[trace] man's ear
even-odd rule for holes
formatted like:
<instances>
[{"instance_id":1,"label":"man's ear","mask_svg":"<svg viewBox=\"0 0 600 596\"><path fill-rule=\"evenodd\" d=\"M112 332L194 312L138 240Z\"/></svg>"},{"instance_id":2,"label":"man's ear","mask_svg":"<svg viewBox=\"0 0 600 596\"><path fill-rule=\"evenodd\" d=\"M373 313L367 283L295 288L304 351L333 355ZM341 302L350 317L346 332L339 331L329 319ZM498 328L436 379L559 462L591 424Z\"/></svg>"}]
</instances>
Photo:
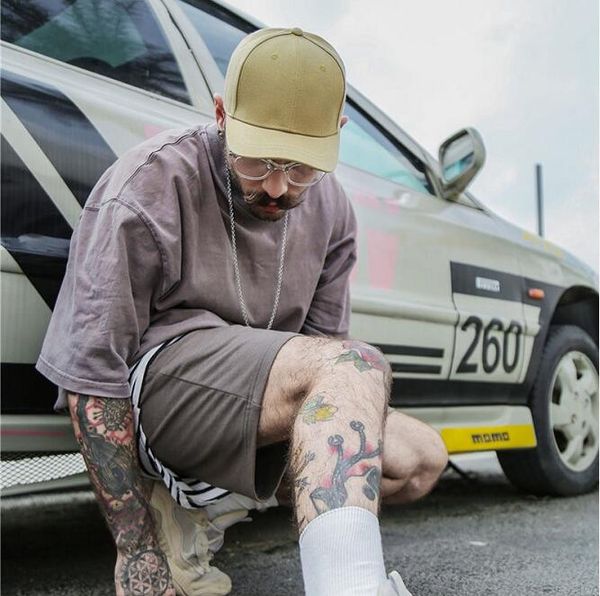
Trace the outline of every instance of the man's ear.
<instances>
[{"instance_id":1,"label":"man's ear","mask_svg":"<svg viewBox=\"0 0 600 596\"><path fill-rule=\"evenodd\" d=\"M341 118L340 123L340 129L344 127L350 119L349 118L347 115L343 115Z\"/></svg>"},{"instance_id":2,"label":"man's ear","mask_svg":"<svg viewBox=\"0 0 600 596\"><path fill-rule=\"evenodd\" d=\"M223 99L221 95L215 93L213 97L215 110L215 118L217 125L220 130L224 130L225 126L225 113Z\"/></svg>"}]
</instances>

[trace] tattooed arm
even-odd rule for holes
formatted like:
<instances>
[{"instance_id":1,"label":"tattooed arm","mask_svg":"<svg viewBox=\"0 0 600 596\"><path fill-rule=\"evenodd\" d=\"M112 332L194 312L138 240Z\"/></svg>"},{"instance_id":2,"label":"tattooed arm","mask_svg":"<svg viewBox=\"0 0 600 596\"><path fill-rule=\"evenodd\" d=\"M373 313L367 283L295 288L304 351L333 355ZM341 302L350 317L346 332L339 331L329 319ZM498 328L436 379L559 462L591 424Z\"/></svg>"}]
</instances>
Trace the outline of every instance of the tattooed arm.
<instances>
[{"instance_id":1,"label":"tattooed arm","mask_svg":"<svg viewBox=\"0 0 600 596\"><path fill-rule=\"evenodd\" d=\"M159 546L149 505L151 487L149 482L142 477L138 463L131 403L126 399L104 398L85 395L68 394L68 402L76 437L87 466L94 491L117 547L117 560L115 568L115 584L117 596L158 595L176 596L166 558Z\"/></svg>"}]
</instances>

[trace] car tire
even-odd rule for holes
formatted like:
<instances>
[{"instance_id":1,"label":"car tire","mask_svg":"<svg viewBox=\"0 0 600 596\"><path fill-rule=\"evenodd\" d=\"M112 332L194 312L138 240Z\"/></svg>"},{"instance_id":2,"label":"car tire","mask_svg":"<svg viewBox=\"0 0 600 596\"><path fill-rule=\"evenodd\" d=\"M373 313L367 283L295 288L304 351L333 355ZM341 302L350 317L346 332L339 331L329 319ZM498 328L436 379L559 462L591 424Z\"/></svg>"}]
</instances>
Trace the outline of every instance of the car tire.
<instances>
[{"instance_id":1,"label":"car tire","mask_svg":"<svg viewBox=\"0 0 600 596\"><path fill-rule=\"evenodd\" d=\"M530 397L530 403L538 445L535 449L498 451L497 455L501 466L509 480L519 488L533 494L564 496L582 494L593 490L598 483L598 348L592 339L579 327L568 325L550 327L539 370Z\"/></svg>"}]
</instances>

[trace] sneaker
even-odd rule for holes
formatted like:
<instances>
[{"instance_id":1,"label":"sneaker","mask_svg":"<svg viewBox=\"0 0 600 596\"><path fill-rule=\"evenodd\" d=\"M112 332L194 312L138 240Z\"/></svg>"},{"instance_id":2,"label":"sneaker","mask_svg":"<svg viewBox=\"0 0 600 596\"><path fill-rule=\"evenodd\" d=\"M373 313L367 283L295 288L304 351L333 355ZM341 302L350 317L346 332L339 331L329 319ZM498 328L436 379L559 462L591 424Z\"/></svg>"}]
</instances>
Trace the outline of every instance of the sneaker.
<instances>
[{"instance_id":1,"label":"sneaker","mask_svg":"<svg viewBox=\"0 0 600 596\"><path fill-rule=\"evenodd\" d=\"M179 506L172 497L162 482L155 480L150 503L154 518L159 543L167 558L172 577L177 593L183 596L222 596L230 593L232 588L231 580L225 573L210 565L213 554L222 544L222 531L220 538L215 531L219 529L209 522L207 514L203 509L191 510ZM213 534L210 541L206 533Z\"/></svg>"},{"instance_id":2,"label":"sneaker","mask_svg":"<svg viewBox=\"0 0 600 596\"><path fill-rule=\"evenodd\" d=\"M262 502L257 501L236 493L231 493L213 504L210 504L203 508L208 517L208 525L207 534L209 545L209 549L212 553L216 553L222 546L224 541L224 533L226 529L239 522L250 522L253 520L248 516L249 510L254 510L262 512L269 508L279 505L277 499L273 496L269 500Z\"/></svg>"},{"instance_id":3,"label":"sneaker","mask_svg":"<svg viewBox=\"0 0 600 596\"><path fill-rule=\"evenodd\" d=\"M401 577L397 571L392 571L387 578L379 587L377 594L377 596L412 596L402 581Z\"/></svg>"}]
</instances>

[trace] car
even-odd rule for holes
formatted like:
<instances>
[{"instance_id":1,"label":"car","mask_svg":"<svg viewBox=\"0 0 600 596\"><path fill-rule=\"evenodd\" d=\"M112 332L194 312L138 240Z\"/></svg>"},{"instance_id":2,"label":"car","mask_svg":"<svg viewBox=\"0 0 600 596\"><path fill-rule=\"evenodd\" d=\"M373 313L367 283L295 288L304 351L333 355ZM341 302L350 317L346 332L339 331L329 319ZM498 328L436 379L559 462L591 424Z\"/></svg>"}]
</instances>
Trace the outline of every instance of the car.
<instances>
[{"instance_id":1,"label":"car","mask_svg":"<svg viewBox=\"0 0 600 596\"><path fill-rule=\"evenodd\" d=\"M337 175L355 207L359 228L359 257L351 279L352 308L351 335L381 348L393 370L391 405L434 426L441 433L450 454L494 450L506 475L518 488L538 494L571 495L593 490L598 481L598 277L590 268L557 246L500 218L467 190L470 182L485 164L485 148L478 131L467 127L441 143L437 160L355 89L349 86L345 112L351 119L343 131ZM164 130L213 121L213 93L222 92L229 56L239 41L262 24L222 3L211 0L29 0L4 0L2 4L2 411L2 457L6 465L26 459L78 453L68 418L51 412L57 390L34 369L66 266L70 236L90 191L102 173L127 149ZM66 487L69 478L33 485L31 479L19 478L4 492Z\"/></svg>"}]
</instances>

